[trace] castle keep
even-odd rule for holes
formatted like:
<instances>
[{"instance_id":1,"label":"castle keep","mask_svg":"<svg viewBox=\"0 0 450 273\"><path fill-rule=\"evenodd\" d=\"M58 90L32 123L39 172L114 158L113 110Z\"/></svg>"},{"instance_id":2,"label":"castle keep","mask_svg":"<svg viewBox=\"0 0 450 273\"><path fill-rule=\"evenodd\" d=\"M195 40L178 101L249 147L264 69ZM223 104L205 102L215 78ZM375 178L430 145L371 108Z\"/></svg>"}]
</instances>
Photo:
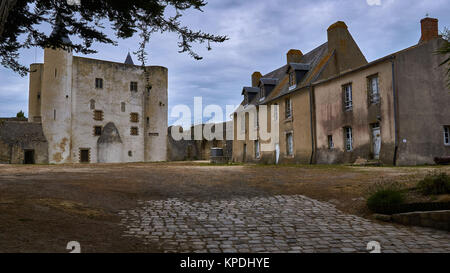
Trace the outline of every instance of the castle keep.
<instances>
[{"instance_id":1,"label":"castle keep","mask_svg":"<svg viewBox=\"0 0 450 273\"><path fill-rule=\"evenodd\" d=\"M29 95L29 122L41 124L43 133L48 143L48 163L97 163L165 161L167 151L167 112L168 72L167 68L158 66L135 66L129 54L124 64L74 56L71 51L47 48L44 52L44 64L31 64Z\"/></svg>"}]
</instances>

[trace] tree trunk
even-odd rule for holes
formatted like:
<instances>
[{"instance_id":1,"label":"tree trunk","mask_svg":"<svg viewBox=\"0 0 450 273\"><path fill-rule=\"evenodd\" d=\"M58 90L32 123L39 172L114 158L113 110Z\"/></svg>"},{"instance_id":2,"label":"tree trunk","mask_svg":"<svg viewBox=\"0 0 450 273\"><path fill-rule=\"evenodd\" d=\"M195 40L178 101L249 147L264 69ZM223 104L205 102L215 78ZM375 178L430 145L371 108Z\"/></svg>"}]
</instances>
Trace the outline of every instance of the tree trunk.
<instances>
[{"instance_id":1,"label":"tree trunk","mask_svg":"<svg viewBox=\"0 0 450 273\"><path fill-rule=\"evenodd\" d=\"M9 13L13 8L15 5L17 0L0 0L0 37L2 36L7 20Z\"/></svg>"}]
</instances>

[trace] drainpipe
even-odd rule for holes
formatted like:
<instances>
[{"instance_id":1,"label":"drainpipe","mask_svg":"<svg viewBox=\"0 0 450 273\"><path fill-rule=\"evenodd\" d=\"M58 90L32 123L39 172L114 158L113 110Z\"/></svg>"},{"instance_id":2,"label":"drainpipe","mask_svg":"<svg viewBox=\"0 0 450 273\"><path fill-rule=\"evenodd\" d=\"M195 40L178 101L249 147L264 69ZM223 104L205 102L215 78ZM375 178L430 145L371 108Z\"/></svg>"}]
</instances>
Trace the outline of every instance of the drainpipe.
<instances>
[{"instance_id":1,"label":"drainpipe","mask_svg":"<svg viewBox=\"0 0 450 273\"><path fill-rule=\"evenodd\" d=\"M315 152L315 147L314 128L314 116L313 118L314 110L314 100L313 96L314 92L313 91L313 87L311 83L309 86L310 108L310 124L311 138L312 152L311 150L310 164L313 164Z\"/></svg>"},{"instance_id":2,"label":"drainpipe","mask_svg":"<svg viewBox=\"0 0 450 273\"><path fill-rule=\"evenodd\" d=\"M398 138L398 128L397 103L397 95L395 83L395 66L394 64L395 60L395 56L392 56L391 60L392 66L392 84L393 94L394 114L394 122L395 144L393 161L393 165L396 166L397 156L399 143Z\"/></svg>"}]
</instances>

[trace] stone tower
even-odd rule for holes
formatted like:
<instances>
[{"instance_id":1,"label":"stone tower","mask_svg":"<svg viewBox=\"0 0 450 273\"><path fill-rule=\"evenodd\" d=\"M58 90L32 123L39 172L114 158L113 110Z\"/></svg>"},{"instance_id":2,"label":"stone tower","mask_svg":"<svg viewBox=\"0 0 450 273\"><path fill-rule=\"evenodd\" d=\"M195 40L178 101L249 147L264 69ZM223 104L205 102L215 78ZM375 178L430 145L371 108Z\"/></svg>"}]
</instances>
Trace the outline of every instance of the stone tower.
<instances>
[{"instance_id":1,"label":"stone tower","mask_svg":"<svg viewBox=\"0 0 450 273\"><path fill-rule=\"evenodd\" d=\"M71 143L72 101L72 66L73 56L71 50L45 48L44 53L44 60L42 77L41 104L41 117L43 126L43 130L48 142L54 144L49 146L49 163L70 163ZM69 39L63 28L56 27L52 34L61 37L62 41L70 43Z\"/></svg>"}]
</instances>

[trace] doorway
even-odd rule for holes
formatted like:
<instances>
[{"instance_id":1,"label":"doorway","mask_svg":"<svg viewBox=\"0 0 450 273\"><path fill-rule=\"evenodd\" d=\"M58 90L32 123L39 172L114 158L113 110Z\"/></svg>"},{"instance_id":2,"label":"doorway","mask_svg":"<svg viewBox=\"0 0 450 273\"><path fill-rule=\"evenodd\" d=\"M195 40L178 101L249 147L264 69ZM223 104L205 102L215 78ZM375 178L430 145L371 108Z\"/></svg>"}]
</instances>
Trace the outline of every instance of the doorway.
<instances>
[{"instance_id":1,"label":"doorway","mask_svg":"<svg viewBox=\"0 0 450 273\"><path fill-rule=\"evenodd\" d=\"M247 144L244 144L243 149L243 162L246 162L247 146Z\"/></svg>"},{"instance_id":2,"label":"doorway","mask_svg":"<svg viewBox=\"0 0 450 273\"><path fill-rule=\"evenodd\" d=\"M90 150L88 149L80 149L80 163L89 163L90 161Z\"/></svg>"},{"instance_id":3,"label":"doorway","mask_svg":"<svg viewBox=\"0 0 450 273\"><path fill-rule=\"evenodd\" d=\"M381 132L379 123L375 123L373 124L372 125L372 144L373 158L378 160L380 155L381 145Z\"/></svg>"},{"instance_id":4,"label":"doorway","mask_svg":"<svg viewBox=\"0 0 450 273\"><path fill-rule=\"evenodd\" d=\"M34 150L25 150L24 153L24 164L35 164L34 155Z\"/></svg>"}]
</instances>

